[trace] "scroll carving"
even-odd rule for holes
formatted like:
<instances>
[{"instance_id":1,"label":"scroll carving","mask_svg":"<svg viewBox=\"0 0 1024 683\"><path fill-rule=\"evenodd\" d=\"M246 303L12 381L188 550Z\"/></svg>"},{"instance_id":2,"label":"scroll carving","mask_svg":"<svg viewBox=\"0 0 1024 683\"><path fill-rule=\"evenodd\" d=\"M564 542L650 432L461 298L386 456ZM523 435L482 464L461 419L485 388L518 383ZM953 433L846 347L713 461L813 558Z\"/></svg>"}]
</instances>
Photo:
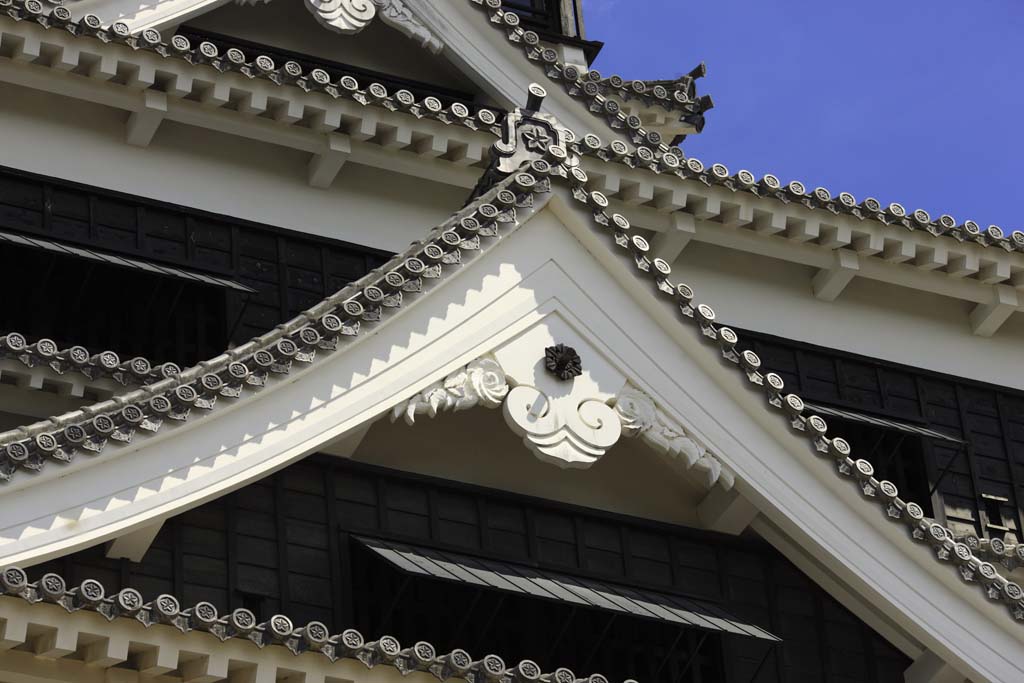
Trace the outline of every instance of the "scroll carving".
<instances>
[{"instance_id":1,"label":"scroll carving","mask_svg":"<svg viewBox=\"0 0 1024 683\"><path fill-rule=\"evenodd\" d=\"M522 438L525 445L541 460L563 467L585 468L597 461L621 437L622 425L614 410L600 400L574 398L571 394L555 398L549 397L534 387L524 385L514 388L509 394L504 405L504 414L509 427Z\"/></svg>"},{"instance_id":2,"label":"scroll carving","mask_svg":"<svg viewBox=\"0 0 1024 683\"><path fill-rule=\"evenodd\" d=\"M306 7L321 25L332 31L347 35L356 34L365 28L378 16L384 22L413 40L434 54L440 53L444 44L412 12L402 0L305 0ZM242 5L253 5L266 3L271 0L235 0Z\"/></svg>"},{"instance_id":3,"label":"scroll carving","mask_svg":"<svg viewBox=\"0 0 1024 683\"><path fill-rule=\"evenodd\" d=\"M376 4L370 0L305 0L306 5L320 24L331 30L344 34L356 34L369 24L376 14L377 8Z\"/></svg>"}]
</instances>

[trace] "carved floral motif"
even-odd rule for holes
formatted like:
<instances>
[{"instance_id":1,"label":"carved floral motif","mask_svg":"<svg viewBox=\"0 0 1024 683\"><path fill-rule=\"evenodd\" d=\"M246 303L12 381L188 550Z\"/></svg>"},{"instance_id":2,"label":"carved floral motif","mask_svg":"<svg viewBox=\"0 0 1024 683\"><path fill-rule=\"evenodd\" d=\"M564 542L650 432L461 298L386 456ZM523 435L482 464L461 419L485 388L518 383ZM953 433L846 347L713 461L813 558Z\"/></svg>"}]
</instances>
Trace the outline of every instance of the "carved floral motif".
<instances>
[{"instance_id":1,"label":"carved floral motif","mask_svg":"<svg viewBox=\"0 0 1024 683\"><path fill-rule=\"evenodd\" d=\"M733 474L723 467L720 461L708 453L706 449L688 436L682 427L672 421L657 406L650 396L636 388L627 385L616 399L615 411L622 423L622 431L627 436L641 438L652 448L682 465L684 470L694 469L701 473L702 484L709 488L718 482L724 489L730 489L734 481Z\"/></svg>"},{"instance_id":2,"label":"carved floral motif","mask_svg":"<svg viewBox=\"0 0 1024 683\"><path fill-rule=\"evenodd\" d=\"M431 52L436 54L442 51L443 45L439 39L399 0L371 0L377 8L381 20L420 44Z\"/></svg>"},{"instance_id":3,"label":"carved floral motif","mask_svg":"<svg viewBox=\"0 0 1024 683\"><path fill-rule=\"evenodd\" d=\"M465 410L479 405L489 408L495 408L501 405L509 391L506 376L499 364L492 358L484 357L471 362L465 367L451 374L443 381L434 383L410 399L396 406L392 411L391 418L393 422L401 416L409 426L414 424L416 415L425 414L433 418L440 412Z\"/></svg>"}]
</instances>

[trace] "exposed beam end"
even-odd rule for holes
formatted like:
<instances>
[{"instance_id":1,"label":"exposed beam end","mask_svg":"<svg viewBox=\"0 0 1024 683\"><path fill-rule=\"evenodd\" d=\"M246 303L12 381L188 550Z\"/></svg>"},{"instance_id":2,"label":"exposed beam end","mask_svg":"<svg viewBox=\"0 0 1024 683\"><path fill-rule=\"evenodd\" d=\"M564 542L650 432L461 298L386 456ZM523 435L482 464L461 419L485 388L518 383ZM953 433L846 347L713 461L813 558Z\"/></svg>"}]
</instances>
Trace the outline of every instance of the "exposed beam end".
<instances>
[{"instance_id":1,"label":"exposed beam end","mask_svg":"<svg viewBox=\"0 0 1024 683\"><path fill-rule=\"evenodd\" d=\"M668 231L658 233L653 237L651 253L654 257L661 258L669 264L673 263L694 237L696 231L694 215L678 212L671 214L672 224Z\"/></svg>"},{"instance_id":2,"label":"exposed beam end","mask_svg":"<svg viewBox=\"0 0 1024 683\"><path fill-rule=\"evenodd\" d=\"M927 649L919 656L913 662L904 672L904 683L965 683L966 678L932 652Z\"/></svg>"},{"instance_id":3,"label":"exposed beam end","mask_svg":"<svg viewBox=\"0 0 1024 683\"><path fill-rule=\"evenodd\" d=\"M991 337L1019 306L1019 298L1015 289L1006 285L998 285L993 288L994 292L992 301L985 304L978 304L972 311L970 315L970 323L972 330L975 335L986 337Z\"/></svg>"},{"instance_id":4,"label":"exposed beam end","mask_svg":"<svg viewBox=\"0 0 1024 683\"><path fill-rule=\"evenodd\" d=\"M648 203L654 199L654 188L652 183L644 181L640 181L632 184L622 186L619 197L622 202L630 206L636 206Z\"/></svg>"},{"instance_id":5,"label":"exposed beam end","mask_svg":"<svg viewBox=\"0 0 1024 683\"><path fill-rule=\"evenodd\" d=\"M812 280L812 287L815 297L824 301L834 301L859 272L859 261L856 253L846 249L838 249L833 252L833 265L829 268L820 270Z\"/></svg>"},{"instance_id":6,"label":"exposed beam end","mask_svg":"<svg viewBox=\"0 0 1024 683\"><path fill-rule=\"evenodd\" d=\"M148 147L167 113L167 97L165 93L153 90L146 90L142 96L142 103L139 109L132 112L129 116L126 128L126 142L131 145L141 147Z\"/></svg>"},{"instance_id":7,"label":"exposed beam end","mask_svg":"<svg viewBox=\"0 0 1024 683\"><path fill-rule=\"evenodd\" d=\"M312 156L308 168L308 181L311 186L324 189L330 187L351 153L351 142L348 136L336 133L326 135L326 149Z\"/></svg>"},{"instance_id":8,"label":"exposed beam end","mask_svg":"<svg viewBox=\"0 0 1024 683\"><path fill-rule=\"evenodd\" d=\"M463 143L453 142L449 146L449 152L446 158L456 164L462 166L471 166L481 162L484 158L484 148L481 143L473 141Z\"/></svg>"},{"instance_id":9,"label":"exposed beam end","mask_svg":"<svg viewBox=\"0 0 1024 683\"><path fill-rule=\"evenodd\" d=\"M758 509L735 488L727 490L715 485L698 505L697 510L698 518L705 528L718 532L734 535L738 535L744 531L758 515Z\"/></svg>"},{"instance_id":10,"label":"exposed beam end","mask_svg":"<svg viewBox=\"0 0 1024 683\"><path fill-rule=\"evenodd\" d=\"M140 562L163 525L163 519L155 523L145 526L112 540L107 544L105 553L107 558L125 558L135 562Z\"/></svg>"}]
</instances>

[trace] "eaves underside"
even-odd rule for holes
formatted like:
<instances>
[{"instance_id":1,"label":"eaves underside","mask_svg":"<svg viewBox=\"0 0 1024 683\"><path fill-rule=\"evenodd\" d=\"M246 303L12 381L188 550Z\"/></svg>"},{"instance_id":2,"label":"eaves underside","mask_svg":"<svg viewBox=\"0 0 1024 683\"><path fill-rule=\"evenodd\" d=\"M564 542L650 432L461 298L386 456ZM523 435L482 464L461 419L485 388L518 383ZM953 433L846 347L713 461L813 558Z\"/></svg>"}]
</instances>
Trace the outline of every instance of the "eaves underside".
<instances>
[{"instance_id":1,"label":"eaves underside","mask_svg":"<svg viewBox=\"0 0 1024 683\"><path fill-rule=\"evenodd\" d=\"M185 88L190 85L181 73L160 74L162 82L147 79L157 63L135 64L116 48L124 45L129 51L154 53L164 60L183 60L198 68L208 66L241 91L228 102L219 102L216 96L206 96L207 104L230 109L242 107L251 115L274 117L258 107L261 96L245 94L244 82L229 81L232 72L288 90L297 88L308 93L325 93L333 99L351 99L364 106L379 107L470 129L480 129L498 135L493 126L501 113L483 111L475 117L462 102L443 103L429 96L420 101L406 91L390 92L381 84L363 83L352 77L331 81L329 73L306 72L296 63L276 64L268 56L237 51L222 55L215 45L193 45L182 35L164 42L159 32L151 29L133 37L123 23L106 28L91 14L76 20L69 11L60 19L29 7L35 0L11 0L8 17L74 36L72 43L49 44L43 35L8 34L2 49L11 59L78 73L103 81L122 82L136 90L163 90L173 97L191 98L201 94ZM585 85L610 79L618 87L619 78L603 79L598 72L559 63L555 54L540 47L518 24L518 15L502 10L500 0L486 2L490 21L506 34L506 39L523 50L526 59L537 64L549 77L594 112L609 120L612 129L630 136L633 146L617 140L607 145L597 135L579 135L576 152L656 175L668 175L735 192L744 192L786 204L938 236L948 236L957 241L996 247L1008 252L1024 252L1024 231L1005 231L997 226L984 227L972 220L958 222L947 214L935 220L924 210L909 211L896 202L885 206L870 197L860 202L844 191L835 196L820 186L812 191L798 180L784 184L770 173L759 180L747 171L730 172L725 166L684 158L680 149L665 143L659 136L644 130L638 119L607 105L609 99ZM85 64L76 61L82 50L82 41L106 43L110 56L95 53L99 46L89 45ZM278 117L280 122L301 126L309 116L291 116ZM622 81L623 89L631 83L645 81ZM97 65L90 54L102 57ZM481 0L467 0L482 6ZM134 78L123 75L135 71Z\"/></svg>"},{"instance_id":2,"label":"eaves underside","mask_svg":"<svg viewBox=\"0 0 1024 683\"><path fill-rule=\"evenodd\" d=\"M313 186L328 188L347 160L465 188L473 187L502 114L429 97L419 100L408 91L391 92L379 83L361 83L351 76L335 81L282 64L262 69L260 55L210 56L189 43L185 51L157 42L149 45L141 38L76 28L83 22L69 22L75 33L14 5L10 12L21 20L4 29L0 53L10 55L11 63L0 66L0 77L11 83L102 103L130 113L125 138L131 144L146 146L165 119L309 152L308 181ZM939 294L975 304L969 323L977 334L990 337L1013 312L1024 310L1020 289L1024 280L1024 232L1006 236L998 229L983 230L971 221L958 225L947 215L934 222L918 211L909 215L896 204L885 209L871 199L858 203L845 192L835 199L822 187L809 194L799 182L784 186L772 175L758 181L745 171L734 174L717 164L707 168L695 159L683 159L678 149L664 144L631 146L617 139L606 145L597 135L587 133L571 144L592 178L589 185L632 210L635 225L666 236L653 242L656 252L670 262L689 238L771 256L817 268L814 295L831 301L852 278L867 278Z\"/></svg>"}]
</instances>

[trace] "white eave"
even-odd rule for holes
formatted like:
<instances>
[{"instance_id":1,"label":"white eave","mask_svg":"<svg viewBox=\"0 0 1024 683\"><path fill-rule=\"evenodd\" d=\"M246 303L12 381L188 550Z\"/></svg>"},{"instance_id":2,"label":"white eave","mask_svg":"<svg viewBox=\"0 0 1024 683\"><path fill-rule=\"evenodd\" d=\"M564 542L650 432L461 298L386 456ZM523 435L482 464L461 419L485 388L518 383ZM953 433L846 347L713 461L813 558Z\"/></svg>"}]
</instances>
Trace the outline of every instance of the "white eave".
<instances>
[{"instance_id":1,"label":"white eave","mask_svg":"<svg viewBox=\"0 0 1024 683\"><path fill-rule=\"evenodd\" d=\"M32 21L1 22L2 48L13 60L0 66L0 80L109 106L128 112L125 140L144 147L165 119L309 152L308 183L325 188L348 160L463 188L473 187L495 131L394 111L233 72L221 73L209 67L39 26ZM971 304L963 325L979 336L992 336L1014 312L1024 311L1024 254L1013 240L992 241L983 231L974 238L936 236L927 230L824 209L753 193L735 183L723 185L714 171L690 178L638 159L636 150L582 157L593 188L601 191L617 205L628 207L636 225L656 233L655 245L670 262L691 239L814 268L807 289L821 300L836 300L851 281L861 278L939 295ZM496 32L470 2L457 2L453 12L440 13L427 3L417 10L434 31L451 39L450 54L485 82L493 82L505 101L515 104L538 69L502 40L498 50L489 53L471 31ZM544 105L572 129L586 131L596 121L556 85Z\"/></svg>"},{"instance_id":2,"label":"white eave","mask_svg":"<svg viewBox=\"0 0 1024 683\"><path fill-rule=\"evenodd\" d=\"M28 564L117 536L247 484L360 427L486 352L500 350L542 328L572 340L601 371L591 376L605 396L618 390L623 377L655 400L670 420L712 450L736 476L736 487L765 517L756 527L776 531L803 549L810 549L843 589L886 615L884 627L898 630L910 654L929 649L975 680L1018 681L1024 673L1024 631L1000 604L960 578L950 559L938 562L926 537L914 543L907 528L930 529L926 519L918 528L901 507L896 522L886 517L878 490L869 494L860 475L837 475L831 459L808 447L807 422L796 433L765 397L765 375L730 358L727 335L709 321L711 309L696 307L681 325L679 303L656 288L659 278L636 270L644 261L640 242L625 236L630 253L610 250L608 228L593 222L603 200L577 186L575 198L568 190L538 188L536 199L516 209L516 224L528 223L501 238L483 238L485 251L425 295L406 294L418 302L386 314L387 323L299 371L227 405L217 404L211 414L146 437L138 432L132 442L61 467L51 462L35 477L21 472L0 498L4 560ZM462 261L474 255L476 246L465 244Z\"/></svg>"}]
</instances>

